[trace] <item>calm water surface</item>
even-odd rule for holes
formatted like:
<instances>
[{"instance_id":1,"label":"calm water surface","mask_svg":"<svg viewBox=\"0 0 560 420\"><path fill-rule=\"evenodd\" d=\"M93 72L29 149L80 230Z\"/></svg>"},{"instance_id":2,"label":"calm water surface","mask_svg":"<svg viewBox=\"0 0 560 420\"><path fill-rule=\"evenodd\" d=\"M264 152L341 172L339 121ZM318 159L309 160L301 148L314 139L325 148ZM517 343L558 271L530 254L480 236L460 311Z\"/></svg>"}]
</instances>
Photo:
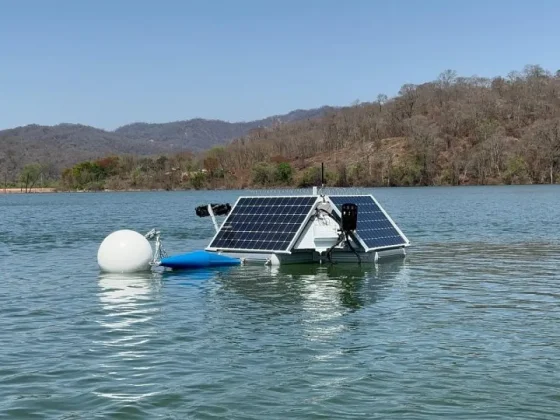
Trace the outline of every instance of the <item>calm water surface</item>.
<instances>
[{"instance_id":1,"label":"calm water surface","mask_svg":"<svg viewBox=\"0 0 560 420\"><path fill-rule=\"evenodd\" d=\"M560 188L544 186L393 189L380 189L373 192L414 244L405 261L358 268L353 265L264 267L259 265L206 271L128 276L99 274L96 262L97 247L110 231L128 227L144 233L155 226L163 231L165 248L172 254L205 246L213 231L210 220L195 217L194 206L211 201L234 201L238 192L203 192L0 195L0 415L15 418L152 418L235 419L382 418L547 419L560 417Z\"/></svg>"}]
</instances>

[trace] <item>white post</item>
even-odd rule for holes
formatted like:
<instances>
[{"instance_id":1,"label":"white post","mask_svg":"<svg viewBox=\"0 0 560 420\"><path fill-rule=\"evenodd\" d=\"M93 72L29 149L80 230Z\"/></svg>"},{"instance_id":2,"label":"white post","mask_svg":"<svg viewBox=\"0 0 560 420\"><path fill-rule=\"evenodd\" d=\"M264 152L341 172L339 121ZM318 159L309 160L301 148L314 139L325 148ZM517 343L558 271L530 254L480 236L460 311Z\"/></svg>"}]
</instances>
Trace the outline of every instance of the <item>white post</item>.
<instances>
[{"instance_id":1,"label":"white post","mask_svg":"<svg viewBox=\"0 0 560 420\"><path fill-rule=\"evenodd\" d=\"M313 186L313 194L314 196L318 195L317 186Z\"/></svg>"},{"instance_id":2,"label":"white post","mask_svg":"<svg viewBox=\"0 0 560 420\"><path fill-rule=\"evenodd\" d=\"M213 222L216 232L220 231L219 230L219 227L216 220L215 216L213 212L211 204L208 204L208 210Z\"/></svg>"}]
</instances>

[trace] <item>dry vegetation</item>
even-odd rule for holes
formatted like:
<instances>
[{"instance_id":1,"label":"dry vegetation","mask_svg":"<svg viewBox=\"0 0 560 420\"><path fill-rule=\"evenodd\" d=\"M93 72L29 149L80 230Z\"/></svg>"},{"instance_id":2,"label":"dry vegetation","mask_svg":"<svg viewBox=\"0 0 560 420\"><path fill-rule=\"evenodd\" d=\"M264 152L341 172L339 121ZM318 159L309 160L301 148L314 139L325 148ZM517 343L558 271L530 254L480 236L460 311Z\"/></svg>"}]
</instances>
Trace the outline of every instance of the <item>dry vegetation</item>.
<instances>
[{"instance_id":1,"label":"dry vegetation","mask_svg":"<svg viewBox=\"0 0 560 420\"><path fill-rule=\"evenodd\" d=\"M403 85L397 97L389 100L381 94L375 102L352 106L330 114L323 119L303 122L259 130L234 142L225 149L219 159L220 168L234 168L231 175L244 180L257 163L278 160L290 162L296 169L303 170L323 160L332 171L331 182L340 184L363 185L443 185L513 183L553 183L559 180L560 136L560 73L553 75L538 66L527 66L523 72L492 79L473 77L469 78L459 77L452 71L446 71L435 81L419 85Z\"/></svg>"},{"instance_id":2,"label":"dry vegetation","mask_svg":"<svg viewBox=\"0 0 560 420\"><path fill-rule=\"evenodd\" d=\"M459 77L452 71L445 71L434 81L420 85L404 85L397 96L390 99L380 94L376 101L331 111L325 117L274 125L270 127L256 129L226 145L198 154L184 153L149 158L145 157L123 156L82 163L64 171L61 186L68 189L126 189L237 188L267 186L305 186L318 183L320 162L324 162L328 170L327 184L341 186L453 185L473 184L554 183L560 181L560 72L553 74L538 66L527 66L523 71L492 79L476 77Z\"/></svg>"}]
</instances>

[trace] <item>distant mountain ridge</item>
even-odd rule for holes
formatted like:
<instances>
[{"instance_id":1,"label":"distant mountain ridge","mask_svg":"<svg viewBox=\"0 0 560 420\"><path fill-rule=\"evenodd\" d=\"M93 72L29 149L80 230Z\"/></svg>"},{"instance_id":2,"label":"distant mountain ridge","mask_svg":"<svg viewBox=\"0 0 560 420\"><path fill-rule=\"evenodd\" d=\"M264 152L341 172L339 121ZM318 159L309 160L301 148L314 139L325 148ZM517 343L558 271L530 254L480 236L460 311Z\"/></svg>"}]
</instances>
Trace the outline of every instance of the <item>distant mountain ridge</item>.
<instances>
[{"instance_id":1,"label":"distant mountain ridge","mask_svg":"<svg viewBox=\"0 0 560 420\"><path fill-rule=\"evenodd\" d=\"M334 108L326 106L309 110L296 110L284 115L272 116L264 119L246 122L230 122L197 118L189 120L161 123L134 123L122 126L113 131L104 130L81 124L64 123L53 126L45 126L33 124L0 131L0 163L9 159L17 162L18 168L30 162L49 163L58 168L63 168L84 160L93 159L113 154L126 154L149 155L184 151L199 152L246 135L252 130L262 127L269 127L277 123L287 123L321 117Z\"/></svg>"},{"instance_id":2,"label":"distant mountain ridge","mask_svg":"<svg viewBox=\"0 0 560 420\"><path fill-rule=\"evenodd\" d=\"M142 139L153 143L157 142L175 152L177 147L182 148L189 147L191 151L201 151L245 135L252 130L261 127L269 127L276 123L288 123L323 116L328 110L335 109L330 107L323 107L318 109L306 110L296 110L284 115L278 115L255 121L233 123L220 120L211 120L198 118L189 120L164 123L133 123L117 128L114 133L130 138Z\"/></svg>"}]
</instances>

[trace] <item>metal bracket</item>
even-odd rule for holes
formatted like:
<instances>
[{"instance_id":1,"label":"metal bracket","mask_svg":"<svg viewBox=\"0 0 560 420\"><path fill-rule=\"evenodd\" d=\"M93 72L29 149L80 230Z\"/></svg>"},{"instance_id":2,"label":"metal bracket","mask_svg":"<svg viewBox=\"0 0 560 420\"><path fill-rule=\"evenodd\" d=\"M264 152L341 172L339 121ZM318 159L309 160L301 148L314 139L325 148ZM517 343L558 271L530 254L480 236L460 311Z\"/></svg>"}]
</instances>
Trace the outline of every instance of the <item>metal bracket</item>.
<instances>
[{"instance_id":1,"label":"metal bracket","mask_svg":"<svg viewBox=\"0 0 560 420\"><path fill-rule=\"evenodd\" d=\"M166 252L160 239L160 231L158 231L154 228L148 232L144 237L149 240L155 239L155 244L153 257L149 264L152 266L159 266L161 259L167 257L167 252Z\"/></svg>"}]
</instances>

